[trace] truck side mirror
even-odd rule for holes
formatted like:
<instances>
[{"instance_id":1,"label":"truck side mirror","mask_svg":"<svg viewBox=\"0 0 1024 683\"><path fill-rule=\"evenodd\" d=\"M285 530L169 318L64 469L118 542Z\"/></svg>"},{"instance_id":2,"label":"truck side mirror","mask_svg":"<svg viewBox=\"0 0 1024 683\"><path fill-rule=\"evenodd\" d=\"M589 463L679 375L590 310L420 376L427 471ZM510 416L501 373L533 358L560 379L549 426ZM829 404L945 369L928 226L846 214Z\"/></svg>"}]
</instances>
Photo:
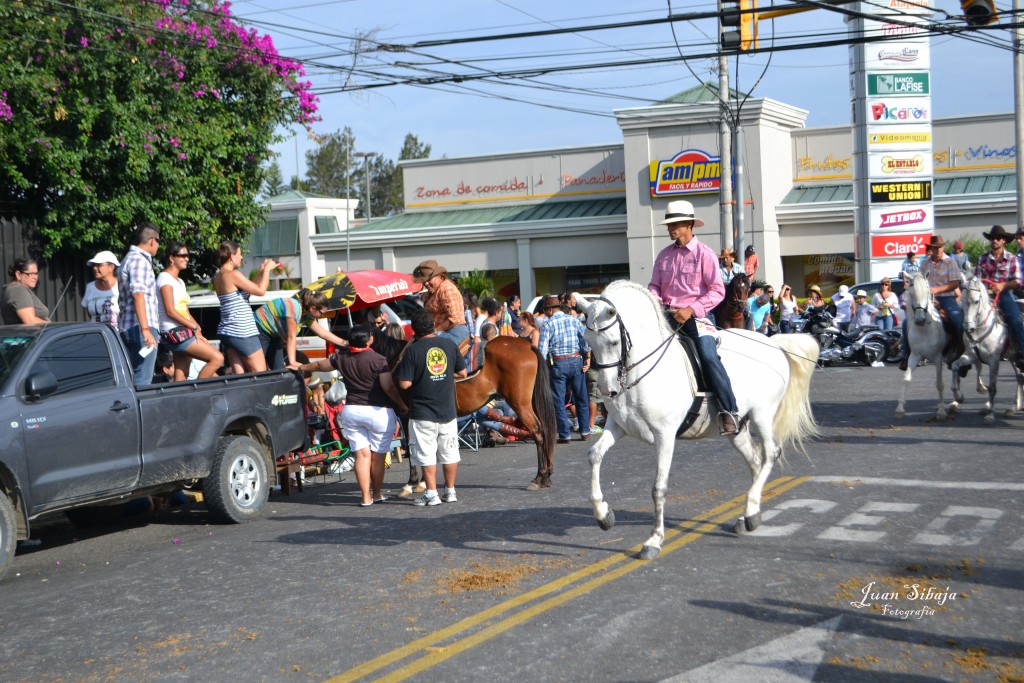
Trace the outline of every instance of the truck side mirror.
<instances>
[{"instance_id":1,"label":"truck side mirror","mask_svg":"<svg viewBox=\"0 0 1024 683\"><path fill-rule=\"evenodd\" d=\"M56 376L52 372L46 371L34 373L27 378L25 385L25 392L28 399L34 401L42 398L56 392L58 388L58 384Z\"/></svg>"}]
</instances>

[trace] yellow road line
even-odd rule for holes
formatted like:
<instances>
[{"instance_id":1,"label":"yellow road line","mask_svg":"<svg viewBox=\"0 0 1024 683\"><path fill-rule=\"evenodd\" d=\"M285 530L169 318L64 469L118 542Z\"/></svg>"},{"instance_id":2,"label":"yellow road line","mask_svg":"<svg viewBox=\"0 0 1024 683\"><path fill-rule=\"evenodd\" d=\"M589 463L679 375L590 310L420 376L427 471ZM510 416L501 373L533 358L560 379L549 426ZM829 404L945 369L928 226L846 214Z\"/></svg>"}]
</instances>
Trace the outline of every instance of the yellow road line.
<instances>
[{"instance_id":1,"label":"yellow road line","mask_svg":"<svg viewBox=\"0 0 1024 683\"><path fill-rule=\"evenodd\" d=\"M634 557L642 546L637 545L514 598L494 606L445 628L418 639L329 679L326 683L346 683L366 676L512 610ZM487 640L540 614L643 566L648 563L635 561L589 580L585 583L514 614L438 651L430 653L400 668L379 680L386 681L401 681ZM663 545L662 556L684 546L716 528L717 524L740 513L747 498L744 494L722 504L707 512L666 531L665 540L675 539ZM782 477L765 487L763 498L771 498L809 480L809 477L796 478Z\"/></svg>"}]
</instances>

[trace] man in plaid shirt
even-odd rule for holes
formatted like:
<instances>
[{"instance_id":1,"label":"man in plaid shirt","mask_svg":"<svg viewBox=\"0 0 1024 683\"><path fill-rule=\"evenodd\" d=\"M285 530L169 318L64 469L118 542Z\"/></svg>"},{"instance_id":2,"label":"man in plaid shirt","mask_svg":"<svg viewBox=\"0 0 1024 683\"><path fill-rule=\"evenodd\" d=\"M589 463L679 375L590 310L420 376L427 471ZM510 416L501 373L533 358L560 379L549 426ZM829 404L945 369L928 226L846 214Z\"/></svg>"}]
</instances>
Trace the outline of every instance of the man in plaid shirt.
<instances>
[{"instance_id":1,"label":"man in plaid shirt","mask_svg":"<svg viewBox=\"0 0 1024 683\"><path fill-rule=\"evenodd\" d=\"M155 370L159 319L158 298L153 260L159 249L160 231L151 223L142 223L132 233L132 243L127 254L121 261L118 278L119 300L121 315L118 321L118 327L133 369L136 387L150 384Z\"/></svg>"},{"instance_id":2,"label":"man in plaid shirt","mask_svg":"<svg viewBox=\"0 0 1024 683\"><path fill-rule=\"evenodd\" d=\"M558 296L550 295L543 300L543 309L548 318L541 331L538 345L541 356L552 360L550 383L554 396L558 435L557 443L569 443L572 429L566 412L565 397L568 386L575 407L582 441L589 440L591 433L589 427L590 423L589 402L586 385L586 373L590 365L590 349L584 338L584 327L578 319L567 314L568 303L563 305Z\"/></svg>"},{"instance_id":3,"label":"man in plaid shirt","mask_svg":"<svg viewBox=\"0 0 1024 683\"><path fill-rule=\"evenodd\" d=\"M1004 249L1005 245L1013 236L1000 225L994 225L990 232L982 233L990 242L993 249L980 257L978 264L978 275L989 282L990 289L997 297L997 305L1016 342L1018 353L1016 364L1018 368L1024 369L1024 325L1018 305L1012 293L1021 283L1021 270L1017 257Z\"/></svg>"}]
</instances>

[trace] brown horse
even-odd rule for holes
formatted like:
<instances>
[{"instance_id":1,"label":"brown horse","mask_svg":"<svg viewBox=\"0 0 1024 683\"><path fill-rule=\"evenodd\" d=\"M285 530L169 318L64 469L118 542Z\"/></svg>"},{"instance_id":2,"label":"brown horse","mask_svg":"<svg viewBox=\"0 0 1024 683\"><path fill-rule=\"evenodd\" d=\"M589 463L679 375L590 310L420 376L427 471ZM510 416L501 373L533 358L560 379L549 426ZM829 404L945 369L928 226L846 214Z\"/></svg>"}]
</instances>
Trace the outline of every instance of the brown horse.
<instances>
[{"instance_id":1,"label":"brown horse","mask_svg":"<svg viewBox=\"0 0 1024 683\"><path fill-rule=\"evenodd\" d=\"M716 326L721 329L745 329L745 320L744 313L749 295L749 282L746 274L736 274L726 288L725 297L721 303L713 310Z\"/></svg>"},{"instance_id":2,"label":"brown horse","mask_svg":"<svg viewBox=\"0 0 1024 683\"><path fill-rule=\"evenodd\" d=\"M526 339L504 336L494 338L487 343L484 366L476 373L456 382L456 406L459 417L472 414L496 395L503 397L533 437L537 449L538 468L537 475L526 488L533 490L550 487L553 470L552 458L557 431L553 397L551 393L547 364L536 349ZM408 496L420 480L420 473L410 460L410 478L401 495Z\"/></svg>"}]
</instances>

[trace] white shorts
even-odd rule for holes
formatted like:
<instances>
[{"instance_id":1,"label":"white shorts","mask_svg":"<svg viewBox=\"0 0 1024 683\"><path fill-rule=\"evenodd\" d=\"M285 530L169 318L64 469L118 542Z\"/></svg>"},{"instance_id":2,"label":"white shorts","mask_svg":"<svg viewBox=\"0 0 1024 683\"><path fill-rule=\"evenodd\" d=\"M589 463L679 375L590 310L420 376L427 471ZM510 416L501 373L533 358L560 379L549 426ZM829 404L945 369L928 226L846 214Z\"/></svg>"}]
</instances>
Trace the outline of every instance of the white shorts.
<instances>
[{"instance_id":1,"label":"white shorts","mask_svg":"<svg viewBox=\"0 0 1024 683\"><path fill-rule=\"evenodd\" d=\"M373 453L385 453L391 450L390 446L395 432L397 420L394 411L389 408L369 406L356 406L346 405L340 416L340 424L344 437L348 440L350 450L354 452L368 447Z\"/></svg>"},{"instance_id":2,"label":"white shorts","mask_svg":"<svg viewBox=\"0 0 1024 683\"><path fill-rule=\"evenodd\" d=\"M432 421L411 419L409 423L409 439L412 464L416 466L427 466L455 464L461 461L459 450L457 425L455 420L445 423L437 423Z\"/></svg>"}]
</instances>

